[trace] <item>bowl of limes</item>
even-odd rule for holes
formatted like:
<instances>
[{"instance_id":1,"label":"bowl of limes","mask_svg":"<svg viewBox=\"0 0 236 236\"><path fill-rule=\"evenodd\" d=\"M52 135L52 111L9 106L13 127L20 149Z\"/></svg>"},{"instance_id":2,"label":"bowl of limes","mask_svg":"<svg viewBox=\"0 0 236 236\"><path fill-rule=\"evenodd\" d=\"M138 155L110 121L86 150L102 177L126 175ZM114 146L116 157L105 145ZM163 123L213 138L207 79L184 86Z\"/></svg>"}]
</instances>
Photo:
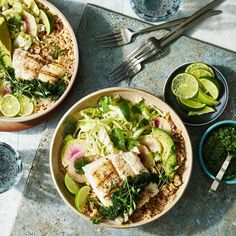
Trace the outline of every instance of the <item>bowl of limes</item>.
<instances>
[{"instance_id":1,"label":"bowl of limes","mask_svg":"<svg viewBox=\"0 0 236 236\"><path fill-rule=\"evenodd\" d=\"M181 117L185 124L193 126L198 126L207 124L213 121L219 117L222 113L227 105L229 93L227 82L222 74L215 66L211 65L201 62L193 62L191 63L187 63L176 68L168 77L165 84L164 89L164 99L178 114Z\"/></svg>"}]
</instances>

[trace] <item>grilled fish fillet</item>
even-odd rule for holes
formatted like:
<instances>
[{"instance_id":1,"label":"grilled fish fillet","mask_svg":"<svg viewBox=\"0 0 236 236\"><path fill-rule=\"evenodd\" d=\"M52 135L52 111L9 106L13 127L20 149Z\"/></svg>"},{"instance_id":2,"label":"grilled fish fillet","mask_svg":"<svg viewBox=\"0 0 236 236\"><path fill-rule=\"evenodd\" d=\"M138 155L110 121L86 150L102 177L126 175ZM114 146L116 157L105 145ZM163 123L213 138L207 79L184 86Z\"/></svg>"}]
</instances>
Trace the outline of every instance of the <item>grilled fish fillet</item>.
<instances>
[{"instance_id":1,"label":"grilled fish fillet","mask_svg":"<svg viewBox=\"0 0 236 236\"><path fill-rule=\"evenodd\" d=\"M48 82L53 84L54 83L64 74L65 70L64 66L59 63L55 62L50 62L50 64L48 64L42 67L38 76L38 79L44 82Z\"/></svg>"},{"instance_id":2,"label":"grilled fish fillet","mask_svg":"<svg viewBox=\"0 0 236 236\"><path fill-rule=\"evenodd\" d=\"M133 178L136 174L135 173L130 167L124 159L122 153L120 153L116 155L109 155L108 157L111 161L120 178L123 180L124 180L128 177L126 176L132 176Z\"/></svg>"},{"instance_id":3,"label":"grilled fish fillet","mask_svg":"<svg viewBox=\"0 0 236 236\"><path fill-rule=\"evenodd\" d=\"M122 171L122 179L124 179L128 176L135 176L143 172L148 172L148 171L141 162L139 158L135 153L131 152L125 152L120 154L123 160L123 164L120 160L117 165L112 159L112 162L114 166L118 173ZM150 198L154 197L159 191L158 187L156 183L150 183L141 194L139 200L136 207L140 208L150 200Z\"/></svg>"},{"instance_id":4,"label":"grilled fish fillet","mask_svg":"<svg viewBox=\"0 0 236 236\"><path fill-rule=\"evenodd\" d=\"M110 199L110 195L111 195L113 191L121 181L110 160L106 157L102 157L102 158L88 164L83 167L84 172L87 179L94 191L97 196L101 202L104 206L108 206L112 205L112 203Z\"/></svg>"},{"instance_id":5,"label":"grilled fish fillet","mask_svg":"<svg viewBox=\"0 0 236 236\"><path fill-rule=\"evenodd\" d=\"M110 198L109 198L113 191L129 176L133 177L143 172L148 172L141 162L138 156L132 152L121 152L118 154L111 154L105 157L103 157L93 162L88 164L83 167L84 172L87 179L94 191L103 205L108 206L112 205ZM154 183L150 183L142 193L140 196L140 199L137 205L138 208L140 208L159 192L158 186Z\"/></svg>"},{"instance_id":6,"label":"grilled fish fillet","mask_svg":"<svg viewBox=\"0 0 236 236\"><path fill-rule=\"evenodd\" d=\"M32 54L28 52L21 49L15 49L13 55L13 60L12 64L15 71L16 78L18 78L24 80L32 80L37 78L40 70L45 65L45 61L41 56Z\"/></svg>"}]
</instances>

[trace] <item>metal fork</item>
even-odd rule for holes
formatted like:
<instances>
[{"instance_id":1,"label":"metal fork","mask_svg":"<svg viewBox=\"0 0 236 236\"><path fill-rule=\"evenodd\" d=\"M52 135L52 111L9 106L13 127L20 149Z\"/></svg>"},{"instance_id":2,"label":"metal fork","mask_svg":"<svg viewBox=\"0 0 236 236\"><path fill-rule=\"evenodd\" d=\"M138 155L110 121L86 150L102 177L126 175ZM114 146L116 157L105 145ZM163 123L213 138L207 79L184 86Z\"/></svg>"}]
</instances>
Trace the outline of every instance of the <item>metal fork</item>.
<instances>
[{"instance_id":1,"label":"metal fork","mask_svg":"<svg viewBox=\"0 0 236 236\"><path fill-rule=\"evenodd\" d=\"M103 35L100 35L96 37L96 40L100 47L116 47L125 45L130 43L132 39L132 37L136 35L140 35L145 33L163 29L169 29L174 26L176 26L184 22L187 18L186 16L185 18L183 18L171 21L154 26L143 29L135 32L128 28L120 28L116 30L112 33Z\"/></svg>"},{"instance_id":2,"label":"metal fork","mask_svg":"<svg viewBox=\"0 0 236 236\"><path fill-rule=\"evenodd\" d=\"M109 78L110 82L114 84L119 82L125 79L129 79L139 72L142 68L141 63L146 60L152 57L162 50L165 47L181 35L186 31L191 28L196 24L200 22L205 18L210 16L217 15L223 11L217 10L210 10L205 12L202 14L193 14L189 22L183 23L178 27L174 30L171 31L159 40L154 37L149 38L146 43L139 48L135 50L130 54L128 56L124 62L118 66L115 70L110 73Z\"/></svg>"}]
</instances>

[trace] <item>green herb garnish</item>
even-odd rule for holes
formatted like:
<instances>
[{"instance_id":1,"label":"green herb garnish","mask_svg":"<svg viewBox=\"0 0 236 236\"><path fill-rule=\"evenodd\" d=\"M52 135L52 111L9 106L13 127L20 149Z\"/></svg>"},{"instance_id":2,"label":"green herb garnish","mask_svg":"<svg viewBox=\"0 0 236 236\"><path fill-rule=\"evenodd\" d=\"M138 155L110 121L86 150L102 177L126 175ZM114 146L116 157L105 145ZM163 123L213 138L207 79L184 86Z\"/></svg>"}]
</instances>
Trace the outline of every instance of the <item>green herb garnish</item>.
<instances>
[{"instance_id":1,"label":"green herb garnish","mask_svg":"<svg viewBox=\"0 0 236 236\"><path fill-rule=\"evenodd\" d=\"M76 172L76 173L81 174L85 173L84 172L82 168L84 166L89 163L88 159L85 157L81 158L83 159L75 160L74 165Z\"/></svg>"},{"instance_id":2,"label":"green herb garnish","mask_svg":"<svg viewBox=\"0 0 236 236\"><path fill-rule=\"evenodd\" d=\"M53 44L53 53L52 58L55 60L57 60L59 56L64 54L65 52L66 51L57 47L55 41Z\"/></svg>"},{"instance_id":3,"label":"green herb garnish","mask_svg":"<svg viewBox=\"0 0 236 236\"><path fill-rule=\"evenodd\" d=\"M99 210L103 218L113 220L119 216L130 215L134 212L137 206L137 202L141 192L148 186L151 182L158 183L159 181L158 175L145 172L142 173L134 177L128 176L124 182L123 186L112 194L111 196L112 206L108 207L103 207L102 205L99 209Z\"/></svg>"},{"instance_id":4,"label":"green herb garnish","mask_svg":"<svg viewBox=\"0 0 236 236\"><path fill-rule=\"evenodd\" d=\"M109 112L110 108L109 110L109 105L111 105L112 101L111 97L107 96L105 96L101 98L98 103L100 107L99 109L104 113L105 113Z\"/></svg>"},{"instance_id":5,"label":"green herb garnish","mask_svg":"<svg viewBox=\"0 0 236 236\"><path fill-rule=\"evenodd\" d=\"M55 84L47 83L41 81L36 79L32 80L23 80L15 78L15 75L14 70L12 67L8 67L3 69L5 80L9 82L10 87L13 93L17 95L22 94L23 94L30 97L37 98L46 98L50 96L52 96L52 100L57 100L64 92L66 88L66 84L63 79L59 79Z\"/></svg>"}]
</instances>

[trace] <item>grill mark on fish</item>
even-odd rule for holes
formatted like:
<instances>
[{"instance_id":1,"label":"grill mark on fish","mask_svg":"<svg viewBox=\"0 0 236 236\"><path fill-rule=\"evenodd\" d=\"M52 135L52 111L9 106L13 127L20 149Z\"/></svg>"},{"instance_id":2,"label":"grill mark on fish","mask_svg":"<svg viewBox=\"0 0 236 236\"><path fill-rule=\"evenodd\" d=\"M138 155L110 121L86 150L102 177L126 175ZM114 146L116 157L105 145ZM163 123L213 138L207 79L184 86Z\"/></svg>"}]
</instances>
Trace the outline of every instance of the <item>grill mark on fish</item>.
<instances>
[{"instance_id":1,"label":"grill mark on fish","mask_svg":"<svg viewBox=\"0 0 236 236\"><path fill-rule=\"evenodd\" d=\"M33 60L39 63L40 64L45 65L46 62L47 61L42 58L36 55L27 53L26 55L28 58Z\"/></svg>"},{"instance_id":2,"label":"grill mark on fish","mask_svg":"<svg viewBox=\"0 0 236 236\"><path fill-rule=\"evenodd\" d=\"M49 71L42 71L41 69L40 73L54 78L56 79L59 77L57 75Z\"/></svg>"}]
</instances>

